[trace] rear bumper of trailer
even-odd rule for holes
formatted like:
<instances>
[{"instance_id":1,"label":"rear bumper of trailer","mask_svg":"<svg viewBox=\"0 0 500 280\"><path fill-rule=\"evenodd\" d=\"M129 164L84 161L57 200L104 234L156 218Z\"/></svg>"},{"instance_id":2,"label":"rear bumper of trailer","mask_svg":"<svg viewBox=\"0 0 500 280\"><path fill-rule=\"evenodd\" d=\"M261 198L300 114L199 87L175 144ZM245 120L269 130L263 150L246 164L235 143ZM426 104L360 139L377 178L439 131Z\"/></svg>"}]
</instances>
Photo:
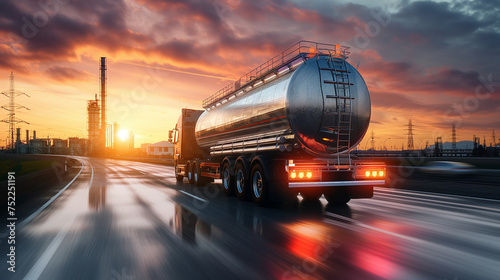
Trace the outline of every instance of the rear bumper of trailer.
<instances>
[{"instance_id":1,"label":"rear bumper of trailer","mask_svg":"<svg viewBox=\"0 0 500 280\"><path fill-rule=\"evenodd\" d=\"M385 185L385 180L360 180L358 181L339 181L317 182L289 182L288 185L289 188L303 188L324 187L337 187L364 186L378 186Z\"/></svg>"}]
</instances>

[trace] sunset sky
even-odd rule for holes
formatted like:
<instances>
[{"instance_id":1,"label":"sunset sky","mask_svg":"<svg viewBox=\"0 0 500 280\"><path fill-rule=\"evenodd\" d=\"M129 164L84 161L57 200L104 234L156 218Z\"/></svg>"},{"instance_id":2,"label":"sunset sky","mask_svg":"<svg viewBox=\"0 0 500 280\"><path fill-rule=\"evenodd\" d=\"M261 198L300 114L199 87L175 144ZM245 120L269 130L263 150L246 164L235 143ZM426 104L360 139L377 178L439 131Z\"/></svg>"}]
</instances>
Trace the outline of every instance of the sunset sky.
<instances>
[{"instance_id":1,"label":"sunset sky","mask_svg":"<svg viewBox=\"0 0 500 280\"><path fill-rule=\"evenodd\" d=\"M8 90L10 72L14 71L16 89L29 94L31 98L20 96L17 101L31 110L18 110L17 116L31 124L21 124L23 142L26 129L36 130L38 137L86 137L86 102L99 92L99 57L104 56L108 58L108 123L118 122L122 128L134 131L136 148L142 143L152 143L167 139L167 133L175 124L182 108L201 108L201 101L227 84L284 49L301 40L310 40L327 43L338 43L351 47L349 62L358 68L368 85L372 100L372 120L369 130L375 132L377 147L385 141L388 147L406 143L405 126L411 117L415 126L415 145L419 147L439 136L445 141L451 141L451 124L457 124L458 140L472 140L472 135L486 136L486 142L490 144L492 128L500 138L500 7L497 0L452 1L343 1L217 0L213 1L177 0L1 0L0 8L0 91ZM0 123L0 146L5 146L8 128L7 123ZM7 119L7 111L0 110L0 119ZM8 99L0 94L0 105L6 104ZM369 140L366 136L360 148Z\"/></svg>"}]
</instances>

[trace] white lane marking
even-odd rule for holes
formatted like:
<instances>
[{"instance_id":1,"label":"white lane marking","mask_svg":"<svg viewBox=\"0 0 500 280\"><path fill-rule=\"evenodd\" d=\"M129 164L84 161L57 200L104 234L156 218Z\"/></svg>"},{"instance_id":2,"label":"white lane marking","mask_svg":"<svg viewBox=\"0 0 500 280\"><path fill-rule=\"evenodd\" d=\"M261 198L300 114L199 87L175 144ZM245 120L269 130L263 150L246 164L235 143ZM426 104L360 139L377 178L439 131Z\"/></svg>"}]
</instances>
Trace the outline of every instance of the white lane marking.
<instances>
[{"instance_id":1,"label":"white lane marking","mask_svg":"<svg viewBox=\"0 0 500 280\"><path fill-rule=\"evenodd\" d=\"M184 191L180 190L178 191L180 192L187 195L199 200L205 202L207 202L207 200L201 198L196 196Z\"/></svg>"},{"instance_id":2,"label":"white lane marking","mask_svg":"<svg viewBox=\"0 0 500 280\"><path fill-rule=\"evenodd\" d=\"M36 211L26 218L26 219L19 223L19 227L21 227L28 223L34 218L47 207L56 199L76 180L83 170L84 166L83 162L79 160L81 162L82 166L82 167L78 174L62 189L48 201L41 207Z\"/></svg>"},{"instance_id":3,"label":"white lane marking","mask_svg":"<svg viewBox=\"0 0 500 280\"><path fill-rule=\"evenodd\" d=\"M390 191L386 190L383 188L378 188L376 189L382 192L400 192L402 193L406 192L411 193L420 194L428 196L436 196L434 197L440 196L457 198L464 199L482 200L483 201L493 202L500 203L500 200L491 199L474 197L465 196L441 193L435 193L422 191L410 190L404 190Z\"/></svg>"},{"instance_id":4,"label":"white lane marking","mask_svg":"<svg viewBox=\"0 0 500 280\"><path fill-rule=\"evenodd\" d=\"M72 218L63 225L63 226L56 236L49 245L42 255L35 264L26 275L23 279L24 280L38 279L50 261L60 245L68 232L75 218Z\"/></svg>"},{"instance_id":5,"label":"white lane marking","mask_svg":"<svg viewBox=\"0 0 500 280\"><path fill-rule=\"evenodd\" d=\"M49 245L42 255L28 273L23 279L38 279L43 271L44 271L47 265L50 261L60 245L68 232L76 217L74 217L67 221L63 226L56 236ZM89 189L92 186L94 177L94 169L93 165L89 162L87 162L91 168L91 177L89 185ZM83 168L83 163L81 160L82 164L82 168L77 176L82 172ZM76 177L67 185L69 186L76 178Z\"/></svg>"}]
</instances>

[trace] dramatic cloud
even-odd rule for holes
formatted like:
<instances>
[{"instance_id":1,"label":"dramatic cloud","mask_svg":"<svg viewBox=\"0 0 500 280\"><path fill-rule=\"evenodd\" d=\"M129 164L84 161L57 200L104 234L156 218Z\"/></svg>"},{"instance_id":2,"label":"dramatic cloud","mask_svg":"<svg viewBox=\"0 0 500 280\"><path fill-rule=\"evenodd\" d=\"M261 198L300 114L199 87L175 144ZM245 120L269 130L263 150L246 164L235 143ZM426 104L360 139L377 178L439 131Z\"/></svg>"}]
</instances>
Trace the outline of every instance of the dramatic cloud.
<instances>
[{"instance_id":1,"label":"dramatic cloud","mask_svg":"<svg viewBox=\"0 0 500 280\"><path fill-rule=\"evenodd\" d=\"M53 67L48 68L45 72L53 79L61 81L88 80L91 76L89 73L72 68L68 67L57 66L53 66Z\"/></svg>"}]
</instances>

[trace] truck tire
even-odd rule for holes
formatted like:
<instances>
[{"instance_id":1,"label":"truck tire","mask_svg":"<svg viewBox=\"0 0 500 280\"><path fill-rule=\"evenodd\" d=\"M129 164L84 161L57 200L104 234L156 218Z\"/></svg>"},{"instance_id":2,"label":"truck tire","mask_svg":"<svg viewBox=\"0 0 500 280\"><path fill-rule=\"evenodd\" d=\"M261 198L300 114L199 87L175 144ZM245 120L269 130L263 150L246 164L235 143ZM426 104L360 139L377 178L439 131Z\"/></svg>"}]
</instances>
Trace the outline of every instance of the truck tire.
<instances>
[{"instance_id":1,"label":"truck tire","mask_svg":"<svg viewBox=\"0 0 500 280\"><path fill-rule=\"evenodd\" d=\"M270 185L268 179L267 179L263 168L260 163L257 163L253 166L251 174L250 191L254 202L259 206L263 206L268 204L270 199L269 196L269 189Z\"/></svg>"},{"instance_id":2,"label":"truck tire","mask_svg":"<svg viewBox=\"0 0 500 280\"><path fill-rule=\"evenodd\" d=\"M178 167L176 163L174 166L175 177L177 182L182 182L184 177L183 175L178 175Z\"/></svg>"},{"instance_id":3,"label":"truck tire","mask_svg":"<svg viewBox=\"0 0 500 280\"><path fill-rule=\"evenodd\" d=\"M192 163L190 162L188 162L186 166L186 170L189 183L193 184L194 182L194 177L192 171Z\"/></svg>"},{"instance_id":4,"label":"truck tire","mask_svg":"<svg viewBox=\"0 0 500 280\"><path fill-rule=\"evenodd\" d=\"M203 179L201 175L201 168L198 162L193 162L192 166L192 170L193 182L196 186L201 186L205 185L206 181L206 180Z\"/></svg>"},{"instance_id":5,"label":"truck tire","mask_svg":"<svg viewBox=\"0 0 500 280\"><path fill-rule=\"evenodd\" d=\"M250 185L249 187L250 182L247 169L246 168L244 164L240 162L238 162L235 169L235 192L238 199L243 200L248 200L249 198L249 193Z\"/></svg>"},{"instance_id":6,"label":"truck tire","mask_svg":"<svg viewBox=\"0 0 500 280\"><path fill-rule=\"evenodd\" d=\"M225 195L230 196L234 194L235 184L234 177L235 177L231 170L230 166L228 162L227 162L223 164L221 176L222 178L222 185Z\"/></svg>"}]
</instances>

